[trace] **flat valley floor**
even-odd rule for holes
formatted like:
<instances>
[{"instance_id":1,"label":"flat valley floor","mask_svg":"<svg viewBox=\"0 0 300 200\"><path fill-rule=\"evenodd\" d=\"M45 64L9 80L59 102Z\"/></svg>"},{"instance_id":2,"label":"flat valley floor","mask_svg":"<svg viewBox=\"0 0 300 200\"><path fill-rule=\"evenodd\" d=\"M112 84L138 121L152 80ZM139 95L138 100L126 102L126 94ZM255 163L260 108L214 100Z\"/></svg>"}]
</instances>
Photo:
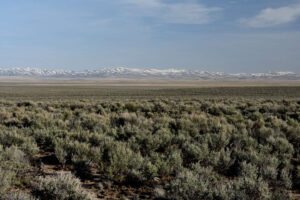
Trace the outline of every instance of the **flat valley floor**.
<instances>
[{"instance_id":1,"label":"flat valley floor","mask_svg":"<svg viewBox=\"0 0 300 200\"><path fill-rule=\"evenodd\" d=\"M22 78L0 77L0 99L19 100L55 100L78 99L108 99L112 98L129 99L144 99L164 97L173 98L182 98L193 97L208 98L212 97L219 98L243 97L252 98L266 97L275 98L296 98L300 97L300 81L212 81L176 81L154 80L114 80L84 79L80 80L74 79L43 79Z\"/></svg>"}]
</instances>

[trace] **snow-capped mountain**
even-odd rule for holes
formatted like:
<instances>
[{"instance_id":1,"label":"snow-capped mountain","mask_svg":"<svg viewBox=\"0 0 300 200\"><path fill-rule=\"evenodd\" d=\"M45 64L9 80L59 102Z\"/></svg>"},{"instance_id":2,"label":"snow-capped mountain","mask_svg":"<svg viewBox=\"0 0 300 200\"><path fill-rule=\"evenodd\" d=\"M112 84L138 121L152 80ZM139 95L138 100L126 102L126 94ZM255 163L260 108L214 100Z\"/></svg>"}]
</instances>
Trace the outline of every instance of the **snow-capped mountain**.
<instances>
[{"instance_id":1,"label":"snow-capped mountain","mask_svg":"<svg viewBox=\"0 0 300 200\"><path fill-rule=\"evenodd\" d=\"M0 76L33 77L63 78L90 78L123 79L163 79L186 80L253 80L296 80L300 80L300 75L292 72L280 72L258 73L250 73L252 74L245 73L233 74L221 72L212 72L197 70L173 69L137 69L121 67L114 68L108 68L96 70L73 71L69 70L53 70L33 68L0 68Z\"/></svg>"}]
</instances>

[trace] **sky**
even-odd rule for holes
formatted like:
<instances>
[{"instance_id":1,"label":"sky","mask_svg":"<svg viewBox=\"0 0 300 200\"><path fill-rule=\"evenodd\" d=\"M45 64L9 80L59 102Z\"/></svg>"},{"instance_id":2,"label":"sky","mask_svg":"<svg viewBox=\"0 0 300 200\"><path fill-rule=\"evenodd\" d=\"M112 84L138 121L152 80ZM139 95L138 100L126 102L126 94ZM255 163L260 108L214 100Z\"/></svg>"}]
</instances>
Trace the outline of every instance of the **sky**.
<instances>
[{"instance_id":1,"label":"sky","mask_svg":"<svg viewBox=\"0 0 300 200\"><path fill-rule=\"evenodd\" d=\"M41 0L0 0L0 68L25 67L35 67L39 68L77 70L106 68L113 67L148 68L167 69L165 68L190 69L236 73L244 72L248 73L278 71L289 71L300 73L300 0Z\"/></svg>"}]
</instances>

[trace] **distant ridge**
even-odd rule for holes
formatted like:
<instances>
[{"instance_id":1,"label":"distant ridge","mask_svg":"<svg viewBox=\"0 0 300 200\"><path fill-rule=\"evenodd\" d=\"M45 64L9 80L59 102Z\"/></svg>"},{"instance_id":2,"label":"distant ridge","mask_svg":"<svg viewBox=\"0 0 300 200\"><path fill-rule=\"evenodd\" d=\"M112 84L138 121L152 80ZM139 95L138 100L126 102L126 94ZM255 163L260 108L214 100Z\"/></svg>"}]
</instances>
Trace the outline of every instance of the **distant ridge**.
<instances>
[{"instance_id":1,"label":"distant ridge","mask_svg":"<svg viewBox=\"0 0 300 200\"><path fill-rule=\"evenodd\" d=\"M138 69L121 67L109 68L94 70L75 71L69 70L54 70L34 68L30 68L0 68L0 76L23 77L67 78L92 78L115 79L159 79L202 80L300 80L300 75L292 72L280 72L258 73L236 73L212 72L197 70L173 69Z\"/></svg>"}]
</instances>

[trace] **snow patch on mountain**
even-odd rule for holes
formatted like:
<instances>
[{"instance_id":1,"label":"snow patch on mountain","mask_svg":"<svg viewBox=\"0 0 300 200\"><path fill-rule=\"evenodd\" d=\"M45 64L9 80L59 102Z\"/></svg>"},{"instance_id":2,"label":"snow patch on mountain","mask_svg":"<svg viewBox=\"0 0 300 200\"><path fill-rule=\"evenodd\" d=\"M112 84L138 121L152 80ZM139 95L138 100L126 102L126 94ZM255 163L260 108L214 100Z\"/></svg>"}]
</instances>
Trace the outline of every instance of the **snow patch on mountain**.
<instances>
[{"instance_id":1,"label":"snow patch on mountain","mask_svg":"<svg viewBox=\"0 0 300 200\"><path fill-rule=\"evenodd\" d=\"M170 79L179 80L177 79L186 80L249 80L253 79L272 80L300 80L300 75L292 72L279 72L257 73L235 73L213 72L198 70L174 69L136 69L132 68L120 67L107 68L96 70L86 70L82 71L64 70L54 70L35 68L31 68L27 67L25 68L0 68L0 76L30 77L37 77L60 78L113 78L140 79Z\"/></svg>"}]
</instances>

